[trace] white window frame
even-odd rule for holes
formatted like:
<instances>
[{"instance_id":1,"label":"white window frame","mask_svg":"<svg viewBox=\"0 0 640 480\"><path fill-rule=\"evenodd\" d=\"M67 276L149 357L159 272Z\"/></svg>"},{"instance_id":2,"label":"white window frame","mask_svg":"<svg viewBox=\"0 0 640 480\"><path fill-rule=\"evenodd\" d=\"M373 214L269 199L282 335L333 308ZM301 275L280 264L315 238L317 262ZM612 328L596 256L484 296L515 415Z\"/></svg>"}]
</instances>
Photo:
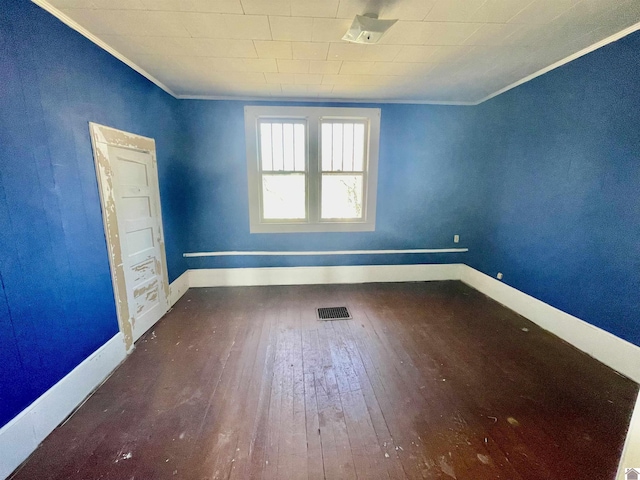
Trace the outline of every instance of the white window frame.
<instances>
[{"instance_id":1,"label":"white window frame","mask_svg":"<svg viewBox=\"0 0 640 480\"><path fill-rule=\"evenodd\" d=\"M338 232L375 231L380 124L381 110L376 108L315 107L270 106L245 106L245 131L248 177L248 188L250 227L250 233ZM258 131L258 124L261 119L283 119L304 120L307 127L306 164L306 220L265 220L261 218L262 207L261 202L262 190L258 148L259 144ZM321 181L322 177L320 143L320 123L322 119L345 120L365 120L365 131L368 140L365 150L363 186L363 219L323 220L320 213L321 203Z\"/></svg>"}]
</instances>

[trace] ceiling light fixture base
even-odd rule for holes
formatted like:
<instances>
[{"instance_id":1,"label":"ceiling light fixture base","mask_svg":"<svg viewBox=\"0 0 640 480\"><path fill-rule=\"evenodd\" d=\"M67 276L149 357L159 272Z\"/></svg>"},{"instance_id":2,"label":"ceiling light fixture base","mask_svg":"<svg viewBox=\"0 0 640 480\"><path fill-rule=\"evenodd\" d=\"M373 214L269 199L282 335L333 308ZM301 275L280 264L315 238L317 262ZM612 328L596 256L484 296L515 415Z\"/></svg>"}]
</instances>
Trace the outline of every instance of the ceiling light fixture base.
<instances>
[{"instance_id":1,"label":"ceiling light fixture base","mask_svg":"<svg viewBox=\"0 0 640 480\"><path fill-rule=\"evenodd\" d=\"M397 21L397 19L389 20L382 20L378 19L376 14L366 14L364 15L356 15L351 26L342 39L349 42L363 44L377 44L383 36Z\"/></svg>"}]
</instances>

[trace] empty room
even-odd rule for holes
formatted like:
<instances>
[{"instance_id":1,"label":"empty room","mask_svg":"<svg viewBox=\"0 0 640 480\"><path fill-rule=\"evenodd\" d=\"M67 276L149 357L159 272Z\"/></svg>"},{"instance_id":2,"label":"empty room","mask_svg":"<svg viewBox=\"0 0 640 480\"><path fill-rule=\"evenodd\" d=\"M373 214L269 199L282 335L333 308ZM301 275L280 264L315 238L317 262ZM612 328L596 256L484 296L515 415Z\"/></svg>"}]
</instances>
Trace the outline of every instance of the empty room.
<instances>
[{"instance_id":1,"label":"empty room","mask_svg":"<svg viewBox=\"0 0 640 480\"><path fill-rule=\"evenodd\" d=\"M640 8L639 0L1 0L0 5L0 480L326 479L549 480L638 480L640 473Z\"/></svg>"}]
</instances>

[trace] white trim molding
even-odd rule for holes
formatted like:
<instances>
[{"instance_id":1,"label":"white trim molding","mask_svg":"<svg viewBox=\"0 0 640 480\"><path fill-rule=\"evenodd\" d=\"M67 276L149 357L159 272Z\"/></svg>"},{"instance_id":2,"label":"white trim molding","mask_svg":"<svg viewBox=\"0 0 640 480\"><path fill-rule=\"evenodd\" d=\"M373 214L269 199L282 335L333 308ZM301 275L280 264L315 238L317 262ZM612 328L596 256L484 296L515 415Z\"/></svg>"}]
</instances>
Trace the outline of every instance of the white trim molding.
<instances>
[{"instance_id":1,"label":"white trim molding","mask_svg":"<svg viewBox=\"0 0 640 480\"><path fill-rule=\"evenodd\" d=\"M367 255L410 254L426 254L449 253L463 253L468 252L468 248L441 248L437 249L414 249L392 250L352 250L330 251L228 251L183 253L183 257L191 258L198 257L244 256L315 256L338 255Z\"/></svg>"},{"instance_id":2,"label":"white trim molding","mask_svg":"<svg viewBox=\"0 0 640 480\"><path fill-rule=\"evenodd\" d=\"M607 45L623 38L639 30L640 30L640 22L635 24L624 29L589 46L562 59L521 79L498 90L477 101L472 105L478 105L514 88L530 81L553 70L573 61L583 56Z\"/></svg>"},{"instance_id":3,"label":"white trim molding","mask_svg":"<svg viewBox=\"0 0 640 480\"><path fill-rule=\"evenodd\" d=\"M640 347L633 344L550 305L470 267L465 265L460 269L461 275L461 280L468 285L523 316L543 328L559 337L608 366L640 384Z\"/></svg>"},{"instance_id":4,"label":"white trim molding","mask_svg":"<svg viewBox=\"0 0 640 480\"><path fill-rule=\"evenodd\" d=\"M272 95L264 97L254 96L209 95L200 95L180 94L175 97L182 100L214 100L231 101L254 102L263 102L267 101L272 102L292 103L296 102L315 103L363 104L373 105L384 104L432 105L461 106L473 106L478 105L478 101L451 101L416 99L389 99L381 100L378 98L358 99L350 98L328 97L291 97Z\"/></svg>"},{"instance_id":5,"label":"white trim molding","mask_svg":"<svg viewBox=\"0 0 640 480\"><path fill-rule=\"evenodd\" d=\"M0 478L5 479L27 458L50 433L74 411L113 371L126 357L126 352L123 334L119 332L30 405L7 424L0 429Z\"/></svg>"},{"instance_id":6,"label":"white trim molding","mask_svg":"<svg viewBox=\"0 0 640 480\"><path fill-rule=\"evenodd\" d=\"M63 12L51 4L46 0L30 0L34 3L86 38L98 46L150 81L170 95L177 99L176 95L172 90L159 80L134 62L79 24Z\"/></svg>"},{"instance_id":7,"label":"white trim molding","mask_svg":"<svg viewBox=\"0 0 640 480\"><path fill-rule=\"evenodd\" d=\"M189 283L191 288L208 287L239 286L282 285L335 284L389 282L422 281L457 280L461 277L459 271L463 264L414 264L412 265L379 265L300 267L231 268L227 269L195 269L189 270Z\"/></svg>"},{"instance_id":8,"label":"white trim molding","mask_svg":"<svg viewBox=\"0 0 640 480\"><path fill-rule=\"evenodd\" d=\"M168 303L170 308L184 295L189 288L189 272L185 271L176 279L169 285L169 294Z\"/></svg>"}]
</instances>

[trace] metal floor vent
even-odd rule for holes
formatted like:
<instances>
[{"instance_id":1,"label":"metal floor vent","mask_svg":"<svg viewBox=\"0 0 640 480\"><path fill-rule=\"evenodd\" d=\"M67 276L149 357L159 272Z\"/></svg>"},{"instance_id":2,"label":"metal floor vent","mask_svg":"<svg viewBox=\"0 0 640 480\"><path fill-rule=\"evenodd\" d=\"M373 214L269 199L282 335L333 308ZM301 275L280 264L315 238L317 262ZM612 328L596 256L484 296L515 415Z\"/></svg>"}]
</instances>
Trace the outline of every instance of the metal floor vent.
<instances>
[{"instance_id":1,"label":"metal floor vent","mask_svg":"<svg viewBox=\"0 0 640 480\"><path fill-rule=\"evenodd\" d=\"M348 309L344 305L339 307L329 307L317 308L317 312L318 320L330 320L353 319Z\"/></svg>"}]
</instances>

